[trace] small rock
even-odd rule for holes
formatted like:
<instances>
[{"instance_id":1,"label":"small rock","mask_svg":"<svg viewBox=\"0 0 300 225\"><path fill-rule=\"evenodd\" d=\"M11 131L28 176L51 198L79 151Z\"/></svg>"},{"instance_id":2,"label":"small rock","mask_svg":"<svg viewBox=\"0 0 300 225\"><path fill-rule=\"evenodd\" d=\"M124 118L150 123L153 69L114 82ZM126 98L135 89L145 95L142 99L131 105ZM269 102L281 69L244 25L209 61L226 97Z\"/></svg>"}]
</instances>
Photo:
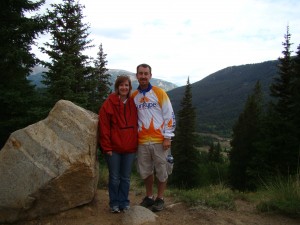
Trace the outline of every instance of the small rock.
<instances>
[{"instance_id":1,"label":"small rock","mask_svg":"<svg viewBox=\"0 0 300 225\"><path fill-rule=\"evenodd\" d=\"M157 215L148 209L144 207L140 206L133 206L125 213L123 218L122 219L122 224L125 225L134 225L151 224L155 224L157 216Z\"/></svg>"}]
</instances>

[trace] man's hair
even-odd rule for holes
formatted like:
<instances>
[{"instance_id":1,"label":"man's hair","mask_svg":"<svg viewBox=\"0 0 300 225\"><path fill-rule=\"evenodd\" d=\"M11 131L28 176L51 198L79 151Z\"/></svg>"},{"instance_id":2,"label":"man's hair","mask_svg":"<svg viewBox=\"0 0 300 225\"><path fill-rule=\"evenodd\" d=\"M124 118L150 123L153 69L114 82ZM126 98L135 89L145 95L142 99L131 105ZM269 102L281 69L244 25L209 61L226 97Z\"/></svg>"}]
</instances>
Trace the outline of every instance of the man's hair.
<instances>
[{"instance_id":1,"label":"man's hair","mask_svg":"<svg viewBox=\"0 0 300 225\"><path fill-rule=\"evenodd\" d=\"M144 63L139 65L138 64L136 71L137 69L137 74L138 72L139 67L149 68L150 75L151 73L152 75L152 69L150 65Z\"/></svg>"},{"instance_id":2,"label":"man's hair","mask_svg":"<svg viewBox=\"0 0 300 225\"><path fill-rule=\"evenodd\" d=\"M132 89L132 86L131 81L129 76L125 75L119 75L116 80L115 83L114 87L115 91L115 93L119 94L118 89L121 83L122 83L128 80L129 84L129 92L128 94L129 96Z\"/></svg>"}]
</instances>

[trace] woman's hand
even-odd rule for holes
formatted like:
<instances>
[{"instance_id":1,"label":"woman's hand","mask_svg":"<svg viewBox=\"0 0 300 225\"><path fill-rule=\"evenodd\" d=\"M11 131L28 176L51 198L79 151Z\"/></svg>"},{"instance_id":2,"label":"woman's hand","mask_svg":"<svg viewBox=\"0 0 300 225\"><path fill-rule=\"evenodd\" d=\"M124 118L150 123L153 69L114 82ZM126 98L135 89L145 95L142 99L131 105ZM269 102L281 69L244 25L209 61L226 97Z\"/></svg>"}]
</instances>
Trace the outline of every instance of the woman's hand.
<instances>
[{"instance_id":1,"label":"woman's hand","mask_svg":"<svg viewBox=\"0 0 300 225\"><path fill-rule=\"evenodd\" d=\"M110 156L112 156L112 151L107 151L106 154Z\"/></svg>"}]
</instances>

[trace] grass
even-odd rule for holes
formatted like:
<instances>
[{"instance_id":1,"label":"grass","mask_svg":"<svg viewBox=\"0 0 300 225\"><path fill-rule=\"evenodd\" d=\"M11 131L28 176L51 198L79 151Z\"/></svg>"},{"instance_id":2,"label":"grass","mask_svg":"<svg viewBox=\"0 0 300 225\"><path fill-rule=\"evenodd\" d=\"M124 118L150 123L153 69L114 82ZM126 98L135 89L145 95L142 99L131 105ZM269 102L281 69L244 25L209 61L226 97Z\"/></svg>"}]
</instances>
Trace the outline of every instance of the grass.
<instances>
[{"instance_id":1,"label":"grass","mask_svg":"<svg viewBox=\"0 0 300 225\"><path fill-rule=\"evenodd\" d=\"M177 201L184 202L192 206L203 206L215 208L234 209L234 196L232 191L224 186L220 185L211 186L199 189L185 190L167 188L165 195L174 197ZM131 178L131 185L130 189L135 192L136 195L142 194L144 191L143 181L140 178L136 171L133 171ZM99 176L98 189L107 189L108 185L108 170L106 165L102 163L99 169Z\"/></svg>"},{"instance_id":2,"label":"grass","mask_svg":"<svg viewBox=\"0 0 300 225\"><path fill-rule=\"evenodd\" d=\"M294 217L300 217L300 188L299 177L298 176L294 177L285 178L279 177L272 181L264 184L263 188L259 191L263 196L264 194L264 199L257 205L257 209L262 212L275 212L286 215Z\"/></svg>"},{"instance_id":3,"label":"grass","mask_svg":"<svg viewBox=\"0 0 300 225\"><path fill-rule=\"evenodd\" d=\"M106 189L108 186L108 169L106 165L100 163L99 169L99 173L98 188L101 189Z\"/></svg>"},{"instance_id":4,"label":"grass","mask_svg":"<svg viewBox=\"0 0 300 225\"><path fill-rule=\"evenodd\" d=\"M170 190L171 194L170 195L174 197L175 197L176 201L184 202L191 206L202 206L214 208L219 209L229 209L231 210L235 208L234 199L234 192L222 185L213 185L215 186L210 186L202 188L196 189L186 190L174 189Z\"/></svg>"},{"instance_id":5,"label":"grass","mask_svg":"<svg viewBox=\"0 0 300 225\"><path fill-rule=\"evenodd\" d=\"M299 176L287 179L281 178L276 178L269 182L264 184L262 188L255 192L246 193L233 191L224 185L215 185L187 190L172 188L168 187L165 193L165 196L171 196L178 202L183 202L193 207L208 207L216 209L222 209L235 210L235 200L240 199L246 201L251 202L257 206L257 210L261 212L267 212L283 214L292 217L300 217L300 187ZM144 191L144 185L136 171L133 171L131 178L131 191L134 191L136 195L143 195ZM107 189L108 185L108 170L105 164L101 163L100 166L98 189Z\"/></svg>"}]
</instances>

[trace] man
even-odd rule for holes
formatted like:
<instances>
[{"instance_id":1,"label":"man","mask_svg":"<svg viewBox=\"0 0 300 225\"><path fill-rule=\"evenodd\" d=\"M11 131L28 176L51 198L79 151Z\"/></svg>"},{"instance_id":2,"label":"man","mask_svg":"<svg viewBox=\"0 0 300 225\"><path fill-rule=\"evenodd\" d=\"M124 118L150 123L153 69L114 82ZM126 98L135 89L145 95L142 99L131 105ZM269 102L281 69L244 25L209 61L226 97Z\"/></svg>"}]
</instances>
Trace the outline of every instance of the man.
<instances>
[{"instance_id":1,"label":"man","mask_svg":"<svg viewBox=\"0 0 300 225\"><path fill-rule=\"evenodd\" d=\"M150 85L150 80L152 75L150 66L146 64L141 64L137 66L137 71L136 76L139 83L138 89L134 92L132 96L137 107L138 115L138 138L137 167L140 174L145 184L147 194L140 205L146 207L152 207L152 211L161 211L164 207L164 192L166 188L167 181L170 171L167 170L167 156L169 153L171 145L171 139L174 135L175 125L175 118L172 106L168 96L165 91L158 87ZM155 172L157 179L157 196L155 199L153 195L154 173Z\"/></svg>"}]
</instances>

